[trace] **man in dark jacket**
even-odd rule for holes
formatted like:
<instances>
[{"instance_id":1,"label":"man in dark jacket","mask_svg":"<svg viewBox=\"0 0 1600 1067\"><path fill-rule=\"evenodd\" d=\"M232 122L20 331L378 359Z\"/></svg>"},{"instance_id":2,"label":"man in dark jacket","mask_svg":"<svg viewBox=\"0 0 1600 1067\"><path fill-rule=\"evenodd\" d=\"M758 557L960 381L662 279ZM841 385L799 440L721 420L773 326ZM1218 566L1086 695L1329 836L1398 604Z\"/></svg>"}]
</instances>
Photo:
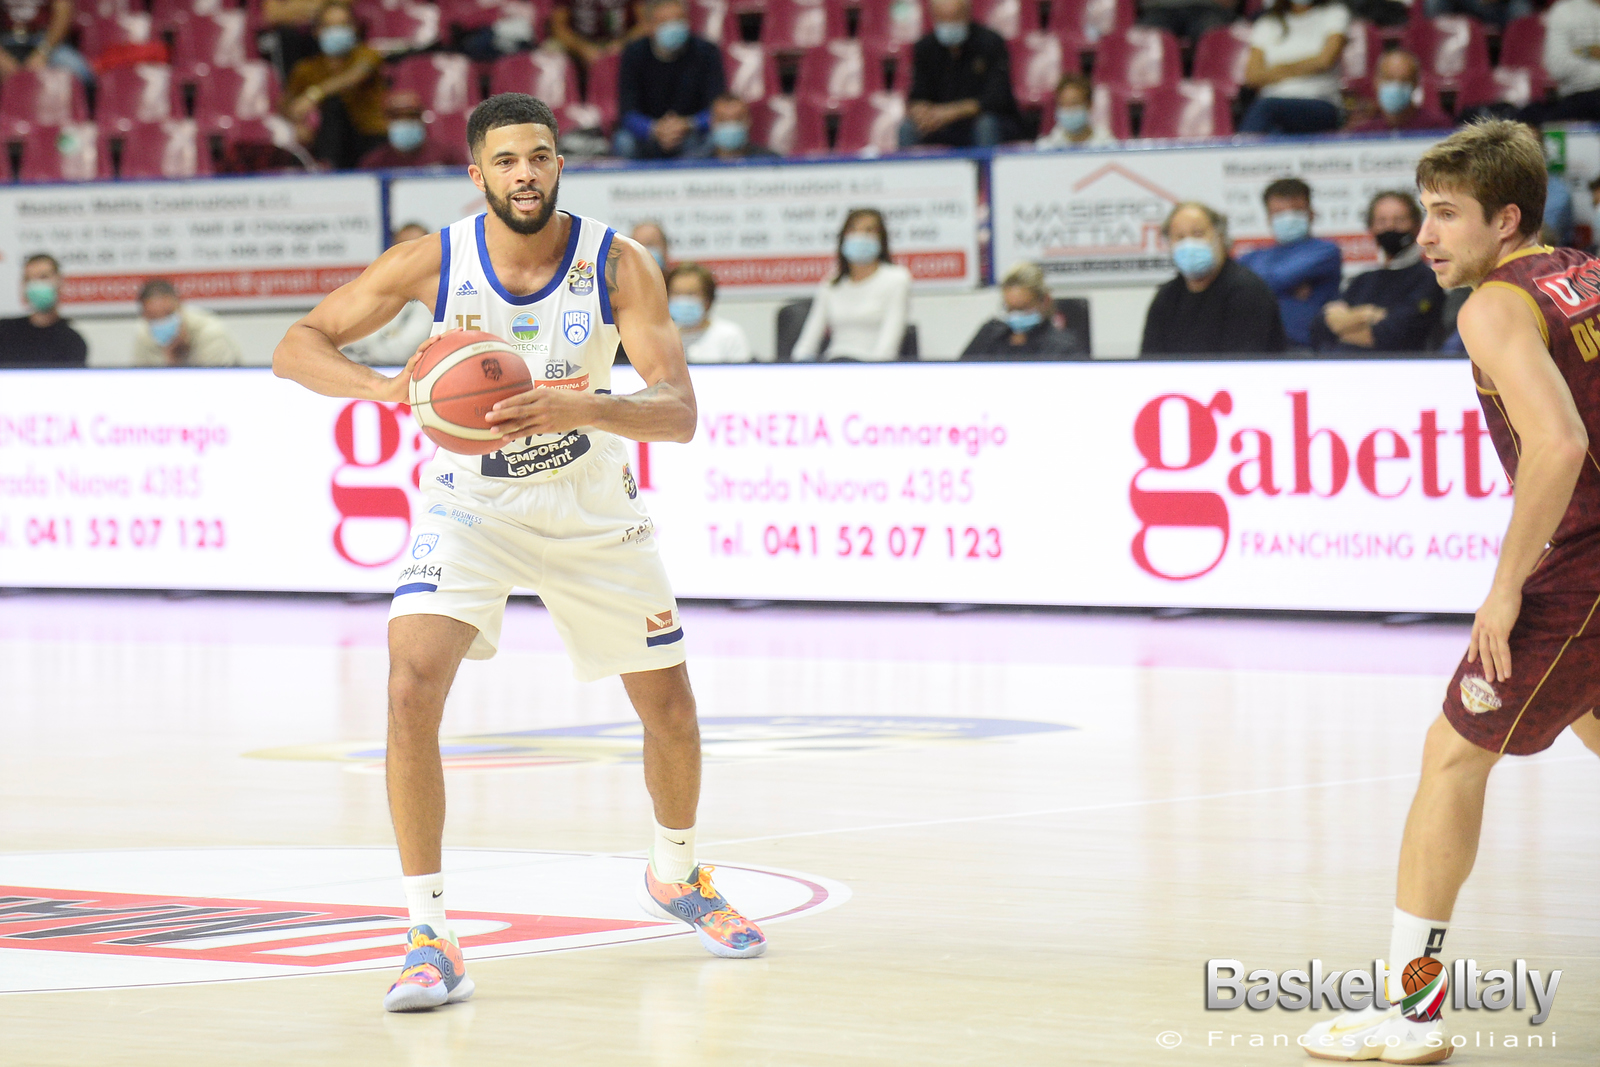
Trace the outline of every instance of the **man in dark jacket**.
<instances>
[{"instance_id":1,"label":"man in dark jacket","mask_svg":"<svg viewBox=\"0 0 1600 1067\"><path fill-rule=\"evenodd\" d=\"M1162 233L1169 243L1178 275L1158 289L1147 313L1140 355L1192 355L1284 352L1287 344L1277 300L1263 280L1227 255L1226 218L1204 204L1188 202L1177 205L1164 223Z\"/></svg>"},{"instance_id":2,"label":"man in dark jacket","mask_svg":"<svg viewBox=\"0 0 1600 1067\"><path fill-rule=\"evenodd\" d=\"M985 147L1022 137L1018 108L1011 87L1008 51L1003 37L971 19L969 0L932 0L933 31L916 42L912 51L913 79L909 95L908 116L900 130L900 147L929 144L963 147Z\"/></svg>"},{"instance_id":3,"label":"man in dark jacket","mask_svg":"<svg viewBox=\"0 0 1600 1067\"><path fill-rule=\"evenodd\" d=\"M691 35L685 0L652 0L645 10L651 34L632 43L621 54L618 89L621 120L613 142L616 154L636 160L705 156L709 151L710 106L725 91L725 76L720 52L712 42Z\"/></svg>"},{"instance_id":4,"label":"man in dark jacket","mask_svg":"<svg viewBox=\"0 0 1600 1067\"><path fill-rule=\"evenodd\" d=\"M41 253L29 256L24 262L23 293L31 313L17 318L0 319L0 366L79 367L86 365L87 350L85 341L58 312L58 292L61 279L59 264L52 256Z\"/></svg>"},{"instance_id":5,"label":"man in dark jacket","mask_svg":"<svg viewBox=\"0 0 1600 1067\"><path fill-rule=\"evenodd\" d=\"M1340 298L1326 304L1312 326L1312 342L1318 352L1422 352L1439 324L1444 295L1429 264L1424 261L1416 240L1423 219L1419 204L1408 192L1392 191L1378 193L1368 207L1367 226L1384 258L1384 266L1352 278Z\"/></svg>"}]
</instances>

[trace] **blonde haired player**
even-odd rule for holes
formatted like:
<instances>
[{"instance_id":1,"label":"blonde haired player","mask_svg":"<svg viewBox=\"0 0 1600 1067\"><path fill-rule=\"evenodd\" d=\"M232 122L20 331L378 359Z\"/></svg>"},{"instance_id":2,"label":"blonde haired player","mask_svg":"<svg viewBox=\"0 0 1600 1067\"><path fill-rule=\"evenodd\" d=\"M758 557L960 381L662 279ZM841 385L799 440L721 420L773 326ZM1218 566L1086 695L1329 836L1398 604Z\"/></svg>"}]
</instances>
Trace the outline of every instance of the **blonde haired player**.
<instances>
[{"instance_id":1,"label":"blonde haired player","mask_svg":"<svg viewBox=\"0 0 1600 1067\"><path fill-rule=\"evenodd\" d=\"M1420 1065L1445 1060L1453 1050L1440 1017L1413 1019L1402 1011L1401 971L1418 956L1439 957L1458 892L1472 869L1478 846L1488 774L1502 756L1542 752L1568 726L1588 747L1600 753L1600 723L1590 711L1600 704L1600 471L1588 446L1600 427L1600 346L1587 325L1600 309L1600 260L1574 249L1554 249L1538 243L1548 178L1540 138L1526 125L1500 120L1465 127L1430 149L1418 162L1417 179L1426 216L1417 240L1443 288L1475 287L1458 316L1491 438L1516 493L1491 589L1476 614L1468 647L1425 742L1421 779L1404 828L1390 953L1389 1009L1373 1006L1316 1025L1300 1040L1311 1056Z\"/></svg>"},{"instance_id":2,"label":"blonde haired player","mask_svg":"<svg viewBox=\"0 0 1600 1067\"><path fill-rule=\"evenodd\" d=\"M494 656L508 592L518 585L538 591L582 680L619 674L644 728L644 771L657 823L640 899L657 914L690 923L710 952L727 957L753 957L765 950L764 934L723 899L693 855L700 780L700 741L676 606L620 438L683 442L693 437L697 417L694 395L659 268L641 246L591 219L555 211L560 173L556 121L546 104L523 94L499 94L480 104L469 118L470 177L484 193L489 211L383 253L360 277L331 294L290 329L274 353L274 371L326 396L403 403L411 370L391 379L345 358L338 349L382 327L412 298L433 307L434 335L459 327L500 335L523 353L535 378L550 384L499 403L490 418L505 434L499 450L482 457L440 451L421 473L424 507L391 609L387 788L411 922L405 966L384 1000L390 1011L419 1010L469 998L474 987L446 921L441 859L445 793L437 738L445 699L461 659ZM610 395L610 371L619 339L648 387L632 395Z\"/></svg>"}]
</instances>

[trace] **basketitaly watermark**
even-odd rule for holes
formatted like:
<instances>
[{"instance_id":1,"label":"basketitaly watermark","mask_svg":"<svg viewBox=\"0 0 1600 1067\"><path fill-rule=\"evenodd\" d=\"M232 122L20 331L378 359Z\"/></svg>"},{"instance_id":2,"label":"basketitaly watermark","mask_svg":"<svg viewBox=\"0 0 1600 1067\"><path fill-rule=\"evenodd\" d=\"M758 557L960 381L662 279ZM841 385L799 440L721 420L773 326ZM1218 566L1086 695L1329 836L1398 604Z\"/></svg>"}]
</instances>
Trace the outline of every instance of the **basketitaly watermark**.
<instances>
[{"instance_id":1,"label":"basketitaly watermark","mask_svg":"<svg viewBox=\"0 0 1600 1067\"><path fill-rule=\"evenodd\" d=\"M1292 1011L1325 1006L1335 1010L1356 1011L1372 1005L1383 1011L1395 1006L1386 996L1387 982L1392 973L1383 960L1374 960L1369 969L1324 971L1321 960L1313 959L1306 970L1291 969L1280 972L1265 968L1247 969L1240 960L1219 958L1205 961L1205 1009L1219 1012L1240 1008L1261 1011L1276 1007ZM1405 998L1399 1003L1406 1015L1419 1019L1436 1018L1448 991L1453 1010L1525 1010L1531 998L1536 1012L1528 1018L1531 1025L1543 1024L1551 1012L1563 971L1551 969L1548 978L1519 958L1512 969L1480 970L1476 960L1458 958L1447 971L1427 956L1406 965ZM1431 965L1422 976L1414 977L1412 965L1425 961Z\"/></svg>"}]
</instances>

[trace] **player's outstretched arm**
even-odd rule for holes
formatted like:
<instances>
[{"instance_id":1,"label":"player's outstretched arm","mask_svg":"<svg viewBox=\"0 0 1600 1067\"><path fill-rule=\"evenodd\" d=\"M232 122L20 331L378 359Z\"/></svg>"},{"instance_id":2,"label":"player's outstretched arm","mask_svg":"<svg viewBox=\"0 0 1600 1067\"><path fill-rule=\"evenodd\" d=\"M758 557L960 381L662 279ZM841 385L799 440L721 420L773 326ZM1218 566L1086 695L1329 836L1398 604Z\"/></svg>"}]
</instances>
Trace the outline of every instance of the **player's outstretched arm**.
<instances>
[{"instance_id":1,"label":"player's outstretched arm","mask_svg":"<svg viewBox=\"0 0 1600 1067\"><path fill-rule=\"evenodd\" d=\"M1587 432L1566 383L1549 354L1533 312L1522 295L1506 286L1488 285L1478 289L1461 309L1457 325L1472 361L1492 383L1520 443L1512 518L1503 542L1490 594L1477 614L1468 651L1469 661L1481 658L1486 679L1492 682L1512 676L1508 637L1520 611L1522 585L1537 564L1568 506L1588 450Z\"/></svg>"},{"instance_id":2,"label":"player's outstretched arm","mask_svg":"<svg viewBox=\"0 0 1600 1067\"><path fill-rule=\"evenodd\" d=\"M393 402L407 400L410 362L404 372L391 378L345 357L339 348L372 333L390 321L413 298L431 306L437 295L437 280L442 258L439 240L421 239L400 244L384 252L360 276L325 297L311 312L292 326L273 352L274 374L291 379L322 395Z\"/></svg>"},{"instance_id":3,"label":"player's outstretched arm","mask_svg":"<svg viewBox=\"0 0 1600 1067\"><path fill-rule=\"evenodd\" d=\"M539 389L499 402L487 417L505 432L507 441L531 434L564 433L582 427L591 427L641 441L690 441L697 426L697 408L680 339L667 311L667 297L661 272L644 247L618 234L613 240L603 274L615 318L628 359L647 384L643 391L621 396Z\"/></svg>"}]
</instances>

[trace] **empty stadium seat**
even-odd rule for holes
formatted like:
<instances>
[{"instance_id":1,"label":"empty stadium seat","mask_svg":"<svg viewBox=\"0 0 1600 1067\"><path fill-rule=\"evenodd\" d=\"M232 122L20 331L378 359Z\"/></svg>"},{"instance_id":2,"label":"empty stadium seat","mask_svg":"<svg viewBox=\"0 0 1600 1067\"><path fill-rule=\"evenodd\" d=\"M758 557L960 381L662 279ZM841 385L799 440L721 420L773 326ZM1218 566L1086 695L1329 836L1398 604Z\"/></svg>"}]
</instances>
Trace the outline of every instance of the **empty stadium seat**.
<instances>
[{"instance_id":1,"label":"empty stadium seat","mask_svg":"<svg viewBox=\"0 0 1600 1067\"><path fill-rule=\"evenodd\" d=\"M609 131L614 127L618 119L620 110L619 96L620 54L614 52L597 57L589 66L585 80L584 102L599 109L600 117L600 126Z\"/></svg>"},{"instance_id":2,"label":"empty stadium seat","mask_svg":"<svg viewBox=\"0 0 1600 1067\"><path fill-rule=\"evenodd\" d=\"M41 70L21 69L0 83L0 132L12 137L21 137L38 128L65 127L74 123L87 122L90 118L83 86L69 71L61 68L48 67Z\"/></svg>"},{"instance_id":3,"label":"empty stadium seat","mask_svg":"<svg viewBox=\"0 0 1600 1067\"><path fill-rule=\"evenodd\" d=\"M1189 79L1150 88L1146 90L1140 136L1144 138L1197 138L1229 136L1233 132L1231 112L1228 97L1211 80Z\"/></svg>"},{"instance_id":4,"label":"empty stadium seat","mask_svg":"<svg viewBox=\"0 0 1600 1067\"><path fill-rule=\"evenodd\" d=\"M172 63L180 83L198 83L215 71L238 67L256 58L253 38L250 32L246 11L234 9L190 16L184 23L181 31L175 35Z\"/></svg>"},{"instance_id":5,"label":"empty stadium seat","mask_svg":"<svg viewBox=\"0 0 1600 1067\"><path fill-rule=\"evenodd\" d=\"M890 51L904 50L926 33L931 25L926 0L913 0L909 3L898 3L893 0L864 0L858 10L857 36L866 43Z\"/></svg>"},{"instance_id":6,"label":"empty stadium seat","mask_svg":"<svg viewBox=\"0 0 1600 1067\"><path fill-rule=\"evenodd\" d=\"M492 67L490 83L492 93L515 92L531 94L556 109L583 102L579 90L576 68L565 52L541 49L537 51L507 56L495 61Z\"/></svg>"},{"instance_id":7,"label":"empty stadium seat","mask_svg":"<svg viewBox=\"0 0 1600 1067\"><path fill-rule=\"evenodd\" d=\"M449 30L468 32L490 28L507 12L506 0L441 0L440 13L442 27ZM533 13L536 35L543 23L543 11L536 8Z\"/></svg>"},{"instance_id":8,"label":"empty stadium seat","mask_svg":"<svg viewBox=\"0 0 1600 1067\"><path fill-rule=\"evenodd\" d=\"M1094 75L1094 81L1119 89L1134 99L1140 99L1147 90L1156 86L1177 81L1181 76L1179 47L1175 37L1167 30L1142 26L1133 26L1106 36L1098 44Z\"/></svg>"},{"instance_id":9,"label":"empty stadium seat","mask_svg":"<svg viewBox=\"0 0 1600 1067\"><path fill-rule=\"evenodd\" d=\"M1053 101L1061 78L1066 74L1081 72L1079 54L1072 43L1063 41L1059 35L1043 31L1031 31L1009 43L1013 92L1018 104L1025 109L1037 108L1053 109Z\"/></svg>"},{"instance_id":10,"label":"empty stadium seat","mask_svg":"<svg viewBox=\"0 0 1600 1067\"><path fill-rule=\"evenodd\" d=\"M973 20L987 27L1009 41L1015 40L1027 33L1041 29L1039 17L1039 4L1034 0L973 0L971 11Z\"/></svg>"},{"instance_id":11,"label":"empty stadium seat","mask_svg":"<svg viewBox=\"0 0 1600 1067\"><path fill-rule=\"evenodd\" d=\"M1378 29L1365 19L1352 19L1349 25L1346 37L1346 44L1341 57L1341 85L1346 91L1359 96L1369 97L1373 95L1373 75L1375 67L1384 49L1383 39Z\"/></svg>"},{"instance_id":12,"label":"empty stadium seat","mask_svg":"<svg viewBox=\"0 0 1600 1067\"><path fill-rule=\"evenodd\" d=\"M173 31L190 18L197 15L211 15L238 6L233 3L225 3L220 0L151 0L148 10L157 29L163 31Z\"/></svg>"},{"instance_id":13,"label":"empty stadium seat","mask_svg":"<svg viewBox=\"0 0 1600 1067\"><path fill-rule=\"evenodd\" d=\"M845 38L828 42L821 47L809 50L802 57L795 85L795 95L831 110L841 101L856 99L883 88L883 52L864 44L860 39Z\"/></svg>"},{"instance_id":14,"label":"empty stadium seat","mask_svg":"<svg viewBox=\"0 0 1600 1067\"><path fill-rule=\"evenodd\" d=\"M123 136L119 172L122 179L158 178L190 178L210 175L212 171L209 147L200 136L195 122L188 118L138 125Z\"/></svg>"},{"instance_id":15,"label":"empty stadium seat","mask_svg":"<svg viewBox=\"0 0 1600 1067\"><path fill-rule=\"evenodd\" d=\"M1465 79L1477 78L1490 70L1486 35L1483 24L1474 18L1460 15L1444 15L1429 19L1415 19L1406 27L1404 45L1419 58L1424 75L1440 80L1444 84L1459 84Z\"/></svg>"},{"instance_id":16,"label":"empty stadium seat","mask_svg":"<svg viewBox=\"0 0 1600 1067\"><path fill-rule=\"evenodd\" d=\"M781 93L777 61L762 44L738 42L725 47L723 57L728 92L749 103Z\"/></svg>"},{"instance_id":17,"label":"empty stadium seat","mask_svg":"<svg viewBox=\"0 0 1600 1067\"><path fill-rule=\"evenodd\" d=\"M692 31L697 35L721 47L737 39L736 25L730 18L730 8L728 0L690 0L689 15Z\"/></svg>"},{"instance_id":18,"label":"empty stadium seat","mask_svg":"<svg viewBox=\"0 0 1600 1067\"><path fill-rule=\"evenodd\" d=\"M1498 65L1543 70L1543 48L1545 36L1545 23L1542 15L1531 15L1510 20L1504 28Z\"/></svg>"},{"instance_id":19,"label":"empty stadium seat","mask_svg":"<svg viewBox=\"0 0 1600 1067\"><path fill-rule=\"evenodd\" d=\"M98 82L96 121L102 128L116 132L125 132L137 124L157 123L182 116L182 105L171 67L163 64L140 64L107 71Z\"/></svg>"},{"instance_id":20,"label":"empty stadium seat","mask_svg":"<svg viewBox=\"0 0 1600 1067\"><path fill-rule=\"evenodd\" d=\"M367 44L385 55L391 55L430 48L439 41L443 15L438 5L431 3L406 3L397 7L376 9L367 19Z\"/></svg>"},{"instance_id":21,"label":"empty stadium seat","mask_svg":"<svg viewBox=\"0 0 1600 1067\"><path fill-rule=\"evenodd\" d=\"M101 55L106 49L117 45L136 44L149 44L154 38L154 24L150 14L139 12L124 12L105 17L95 16L78 22L80 50L85 57L92 60Z\"/></svg>"},{"instance_id":22,"label":"empty stadium seat","mask_svg":"<svg viewBox=\"0 0 1600 1067\"><path fill-rule=\"evenodd\" d=\"M393 88L413 91L421 98L424 122L428 125L430 139L437 144L459 148L462 162L467 162L465 144L467 122L471 109L479 102L481 95L472 62L466 56L454 53L431 53L408 57L390 66L390 83ZM562 100L562 107L578 102Z\"/></svg>"},{"instance_id":23,"label":"empty stadium seat","mask_svg":"<svg viewBox=\"0 0 1600 1067\"><path fill-rule=\"evenodd\" d=\"M1424 76L1422 84L1425 100L1448 114L1459 115L1467 109L1502 102L1520 108L1543 99L1548 84L1541 72L1526 68L1501 66L1490 71L1479 71L1464 78L1447 80ZM1452 98L1452 107L1444 107L1447 94Z\"/></svg>"},{"instance_id":24,"label":"empty stadium seat","mask_svg":"<svg viewBox=\"0 0 1600 1067\"><path fill-rule=\"evenodd\" d=\"M773 95L751 103L751 141L783 156L827 151L828 145L824 111L812 103L799 103L794 96Z\"/></svg>"},{"instance_id":25,"label":"empty stadium seat","mask_svg":"<svg viewBox=\"0 0 1600 1067\"><path fill-rule=\"evenodd\" d=\"M279 92L276 75L268 63L256 60L235 67L216 70L196 86L193 116L202 134L219 133L228 134L246 123L260 123L275 114Z\"/></svg>"},{"instance_id":26,"label":"empty stadium seat","mask_svg":"<svg viewBox=\"0 0 1600 1067\"><path fill-rule=\"evenodd\" d=\"M109 180L113 178L110 155L95 125L87 122L75 122L58 127L36 126L24 137L19 177L22 182L45 182Z\"/></svg>"},{"instance_id":27,"label":"empty stadium seat","mask_svg":"<svg viewBox=\"0 0 1600 1067\"><path fill-rule=\"evenodd\" d=\"M906 116L906 100L901 94L879 91L857 99L843 102L839 108L839 125L833 150L840 153L888 154L899 150L899 129Z\"/></svg>"},{"instance_id":28,"label":"empty stadium seat","mask_svg":"<svg viewBox=\"0 0 1600 1067\"><path fill-rule=\"evenodd\" d=\"M1194 78L1210 80L1229 100L1236 97L1243 82L1250 49L1250 23L1239 21L1229 26L1215 28L1202 35L1196 45L1193 60L1192 73Z\"/></svg>"},{"instance_id":29,"label":"empty stadium seat","mask_svg":"<svg viewBox=\"0 0 1600 1067\"><path fill-rule=\"evenodd\" d=\"M761 43L775 51L800 51L817 47L829 40L846 36L846 21L843 0L771 0L762 7Z\"/></svg>"},{"instance_id":30,"label":"empty stadium seat","mask_svg":"<svg viewBox=\"0 0 1600 1067\"><path fill-rule=\"evenodd\" d=\"M1075 35L1094 45L1103 38L1133 26L1135 18L1135 6L1133 0L1051 0L1049 29L1057 33Z\"/></svg>"}]
</instances>

